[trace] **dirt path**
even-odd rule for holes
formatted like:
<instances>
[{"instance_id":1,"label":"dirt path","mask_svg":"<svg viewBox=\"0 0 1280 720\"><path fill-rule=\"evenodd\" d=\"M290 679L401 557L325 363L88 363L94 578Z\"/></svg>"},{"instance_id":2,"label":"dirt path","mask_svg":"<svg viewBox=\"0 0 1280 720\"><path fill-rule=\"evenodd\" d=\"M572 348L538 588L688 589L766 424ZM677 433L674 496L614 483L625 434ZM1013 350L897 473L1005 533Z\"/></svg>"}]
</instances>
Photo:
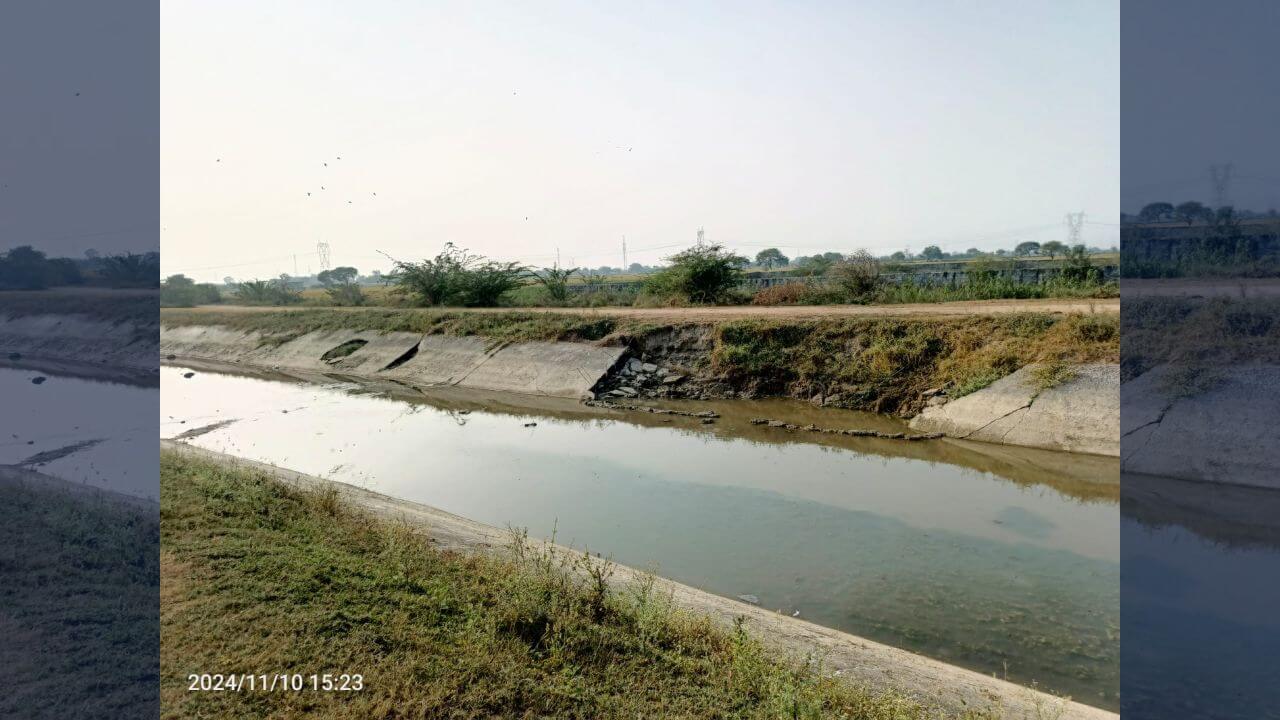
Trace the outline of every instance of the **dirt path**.
<instances>
[{"instance_id":1,"label":"dirt path","mask_svg":"<svg viewBox=\"0 0 1280 720\"><path fill-rule=\"evenodd\" d=\"M1119 313L1119 298L1081 300L1073 299L966 301L942 303L879 305L771 306L653 308L615 307L587 308L544 307L528 308L476 308L463 311L480 313L523 312L625 317L651 319L695 321L754 318L809 319L840 317L962 316L1031 312L1058 313ZM216 305L197 307L196 311L277 312L282 310L299 311L308 307L293 307ZM356 311L362 308L331 308Z\"/></svg>"},{"instance_id":2,"label":"dirt path","mask_svg":"<svg viewBox=\"0 0 1280 720\"><path fill-rule=\"evenodd\" d=\"M1251 298L1276 297L1280 296L1280 279L1272 278L1246 278L1234 279L1224 278L1206 279L1178 278L1176 279L1124 279L1121 283L1121 294L1127 297L1218 297Z\"/></svg>"}]
</instances>

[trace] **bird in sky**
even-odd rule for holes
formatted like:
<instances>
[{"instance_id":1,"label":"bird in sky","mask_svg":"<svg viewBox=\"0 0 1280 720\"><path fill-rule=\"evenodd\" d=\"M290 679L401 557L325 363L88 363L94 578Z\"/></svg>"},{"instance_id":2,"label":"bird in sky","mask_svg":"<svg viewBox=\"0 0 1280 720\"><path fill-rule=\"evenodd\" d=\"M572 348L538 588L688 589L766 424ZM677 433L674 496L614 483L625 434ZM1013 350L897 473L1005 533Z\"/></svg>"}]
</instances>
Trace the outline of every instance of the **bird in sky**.
<instances>
[{"instance_id":1,"label":"bird in sky","mask_svg":"<svg viewBox=\"0 0 1280 720\"><path fill-rule=\"evenodd\" d=\"M309 198L311 196L311 192L307 192L306 194Z\"/></svg>"},{"instance_id":2,"label":"bird in sky","mask_svg":"<svg viewBox=\"0 0 1280 720\"><path fill-rule=\"evenodd\" d=\"M327 162L325 162L324 164L323 162L324 167L327 167Z\"/></svg>"},{"instance_id":3,"label":"bird in sky","mask_svg":"<svg viewBox=\"0 0 1280 720\"><path fill-rule=\"evenodd\" d=\"M75 96L79 97L81 94L81 92L80 91L76 91L75 94Z\"/></svg>"}]
</instances>

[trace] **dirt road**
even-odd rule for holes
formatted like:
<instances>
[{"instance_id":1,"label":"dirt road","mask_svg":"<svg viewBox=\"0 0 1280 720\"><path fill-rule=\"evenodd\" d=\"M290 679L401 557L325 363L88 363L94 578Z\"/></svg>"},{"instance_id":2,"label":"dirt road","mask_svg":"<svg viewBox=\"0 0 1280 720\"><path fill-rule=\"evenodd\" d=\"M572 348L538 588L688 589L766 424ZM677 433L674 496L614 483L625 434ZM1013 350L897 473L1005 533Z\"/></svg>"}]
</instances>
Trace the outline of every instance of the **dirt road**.
<instances>
[{"instance_id":1,"label":"dirt road","mask_svg":"<svg viewBox=\"0 0 1280 720\"><path fill-rule=\"evenodd\" d=\"M478 308L465 310L478 313L523 312L630 317L634 318L694 321L754 318L805 319L844 317L958 316L1000 314L1024 312L1063 313L1119 313L1119 298L1081 300L1073 299L966 301L942 303L880 305L761 306L650 308L618 307L582 308L547 307L527 308ZM212 311L261 312L307 310L307 307L242 306L219 305L196 308ZM362 308L332 308L340 310L359 310Z\"/></svg>"},{"instance_id":2,"label":"dirt road","mask_svg":"<svg viewBox=\"0 0 1280 720\"><path fill-rule=\"evenodd\" d=\"M1178 278L1176 279L1124 279L1121 283L1121 294L1127 297L1159 296L1166 297L1218 297L1251 298L1274 297L1280 296L1280 279L1270 278L1244 278L1236 279L1222 278L1206 279Z\"/></svg>"}]
</instances>

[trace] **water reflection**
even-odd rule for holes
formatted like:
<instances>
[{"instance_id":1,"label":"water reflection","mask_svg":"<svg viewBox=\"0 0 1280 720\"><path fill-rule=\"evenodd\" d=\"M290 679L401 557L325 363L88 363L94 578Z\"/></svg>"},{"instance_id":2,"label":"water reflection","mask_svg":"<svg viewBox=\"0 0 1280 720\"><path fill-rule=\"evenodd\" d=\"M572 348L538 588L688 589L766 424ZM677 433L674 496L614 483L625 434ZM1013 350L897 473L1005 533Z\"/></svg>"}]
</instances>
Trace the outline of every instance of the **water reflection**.
<instances>
[{"instance_id":1,"label":"water reflection","mask_svg":"<svg viewBox=\"0 0 1280 720\"><path fill-rule=\"evenodd\" d=\"M1122 611L1125 633L1123 664L1136 670L1125 674L1125 717L1157 718L1174 717L1261 718L1280 716L1280 672L1274 658L1280 645L1280 617L1276 613L1280 593L1280 492L1126 474L1123 479L1122 510L1123 585Z\"/></svg>"}]
</instances>

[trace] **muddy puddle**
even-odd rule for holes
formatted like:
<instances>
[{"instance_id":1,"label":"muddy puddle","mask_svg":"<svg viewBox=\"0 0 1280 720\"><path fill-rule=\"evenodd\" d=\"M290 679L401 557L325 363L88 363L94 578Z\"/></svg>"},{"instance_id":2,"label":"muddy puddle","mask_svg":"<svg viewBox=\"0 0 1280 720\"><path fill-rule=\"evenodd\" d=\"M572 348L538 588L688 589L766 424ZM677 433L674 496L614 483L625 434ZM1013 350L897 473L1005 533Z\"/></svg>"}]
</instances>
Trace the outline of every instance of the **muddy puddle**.
<instances>
[{"instance_id":1,"label":"muddy puddle","mask_svg":"<svg viewBox=\"0 0 1280 720\"><path fill-rule=\"evenodd\" d=\"M724 596L750 598L765 607L971 668L1110 708L1118 706L1119 616L1119 472L1117 460L933 439L919 442L787 430L751 422L772 417L795 425L903 432L895 419L779 401L667 403L661 407L719 414L709 425L700 418L584 407L577 402L363 384L334 378L231 374L213 367L162 367L161 436L362 486L498 526L517 526L615 559Z\"/></svg>"},{"instance_id":2,"label":"muddy puddle","mask_svg":"<svg viewBox=\"0 0 1280 720\"><path fill-rule=\"evenodd\" d=\"M15 466L90 486L147 498L158 498L157 449L153 435L159 388L86 379L40 370L0 366L0 465Z\"/></svg>"}]
</instances>

